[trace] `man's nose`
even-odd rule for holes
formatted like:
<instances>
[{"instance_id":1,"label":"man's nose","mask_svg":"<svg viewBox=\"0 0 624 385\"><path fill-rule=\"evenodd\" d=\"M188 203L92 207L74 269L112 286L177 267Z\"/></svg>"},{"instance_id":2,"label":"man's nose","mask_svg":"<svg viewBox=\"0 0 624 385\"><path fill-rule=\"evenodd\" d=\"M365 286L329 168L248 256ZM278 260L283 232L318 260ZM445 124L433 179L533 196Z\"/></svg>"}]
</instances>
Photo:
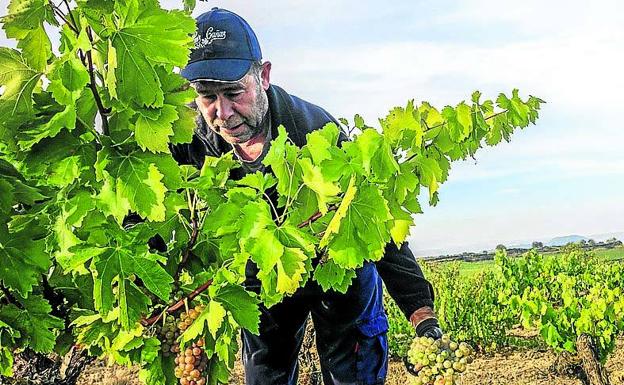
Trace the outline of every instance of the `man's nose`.
<instances>
[{"instance_id":1,"label":"man's nose","mask_svg":"<svg viewBox=\"0 0 624 385\"><path fill-rule=\"evenodd\" d=\"M223 121L227 121L233 114L232 104L230 100L223 96L218 96L216 103L216 117Z\"/></svg>"}]
</instances>

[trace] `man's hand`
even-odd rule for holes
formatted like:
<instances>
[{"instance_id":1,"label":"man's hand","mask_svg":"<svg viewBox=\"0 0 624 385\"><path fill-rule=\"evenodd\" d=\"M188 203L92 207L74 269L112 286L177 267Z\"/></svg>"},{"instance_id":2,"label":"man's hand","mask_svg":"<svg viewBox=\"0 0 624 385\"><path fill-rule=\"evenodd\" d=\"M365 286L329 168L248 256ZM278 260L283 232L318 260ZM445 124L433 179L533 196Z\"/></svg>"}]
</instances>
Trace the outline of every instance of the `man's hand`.
<instances>
[{"instance_id":1,"label":"man's hand","mask_svg":"<svg viewBox=\"0 0 624 385\"><path fill-rule=\"evenodd\" d=\"M438 322L435 314L432 308L425 306L415 311L410 317L410 323L414 326L416 330L416 334L420 337L430 337L435 340L441 338L443 334Z\"/></svg>"}]
</instances>

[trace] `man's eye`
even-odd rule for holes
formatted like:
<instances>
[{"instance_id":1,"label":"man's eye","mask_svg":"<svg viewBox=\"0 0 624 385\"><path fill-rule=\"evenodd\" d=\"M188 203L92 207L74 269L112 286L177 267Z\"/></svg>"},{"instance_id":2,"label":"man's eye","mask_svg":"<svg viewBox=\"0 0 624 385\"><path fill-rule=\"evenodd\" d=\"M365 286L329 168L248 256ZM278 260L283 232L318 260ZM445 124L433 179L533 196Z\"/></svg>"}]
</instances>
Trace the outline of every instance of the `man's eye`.
<instances>
[{"instance_id":1,"label":"man's eye","mask_svg":"<svg viewBox=\"0 0 624 385\"><path fill-rule=\"evenodd\" d=\"M211 100L215 100L216 99L216 95L212 94L202 94L201 97L205 99Z\"/></svg>"},{"instance_id":2,"label":"man's eye","mask_svg":"<svg viewBox=\"0 0 624 385\"><path fill-rule=\"evenodd\" d=\"M234 99L240 96L244 92L240 91L236 91L238 92L234 92L226 93L226 96L230 99Z\"/></svg>"}]
</instances>

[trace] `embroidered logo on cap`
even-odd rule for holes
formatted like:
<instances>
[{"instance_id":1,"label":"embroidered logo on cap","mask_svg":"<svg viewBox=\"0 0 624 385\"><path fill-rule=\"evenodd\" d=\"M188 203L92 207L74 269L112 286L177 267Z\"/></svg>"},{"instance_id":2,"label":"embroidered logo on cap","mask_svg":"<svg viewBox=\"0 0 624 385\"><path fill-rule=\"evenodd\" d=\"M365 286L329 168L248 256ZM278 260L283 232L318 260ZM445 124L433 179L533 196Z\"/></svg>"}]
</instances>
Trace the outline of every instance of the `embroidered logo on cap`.
<instances>
[{"instance_id":1,"label":"embroidered logo on cap","mask_svg":"<svg viewBox=\"0 0 624 385\"><path fill-rule=\"evenodd\" d=\"M206 36L202 37L196 33L194 36L195 47L199 48L203 48L211 44L215 40L222 40L226 39L227 32L222 30L216 30L212 27L209 27L206 31L205 35Z\"/></svg>"}]
</instances>

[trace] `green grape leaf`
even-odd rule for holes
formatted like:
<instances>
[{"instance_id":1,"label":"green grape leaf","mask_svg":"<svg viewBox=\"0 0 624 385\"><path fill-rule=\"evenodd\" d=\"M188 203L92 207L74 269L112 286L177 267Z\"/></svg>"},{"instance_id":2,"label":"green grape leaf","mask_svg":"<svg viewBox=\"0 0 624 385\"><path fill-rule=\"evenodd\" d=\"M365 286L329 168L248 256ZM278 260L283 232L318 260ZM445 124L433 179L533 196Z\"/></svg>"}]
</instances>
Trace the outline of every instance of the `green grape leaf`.
<instances>
[{"instance_id":1,"label":"green grape leaf","mask_svg":"<svg viewBox=\"0 0 624 385\"><path fill-rule=\"evenodd\" d=\"M301 183L301 175L295 168L298 151L297 147L287 142L288 140L288 135L284 126L278 126L279 136L272 141L268 152L263 160L263 164L270 167L278 181L277 185L277 189L280 195L285 196L293 196Z\"/></svg>"},{"instance_id":2,"label":"green grape leaf","mask_svg":"<svg viewBox=\"0 0 624 385\"><path fill-rule=\"evenodd\" d=\"M11 48L0 47L0 86L4 87L3 93L0 97L0 115L3 119L0 122L5 123L3 120L13 119L17 114L25 121L32 115L33 111L32 93L42 74L42 73L29 66L25 60L19 52Z\"/></svg>"},{"instance_id":3,"label":"green grape leaf","mask_svg":"<svg viewBox=\"0 0 624 385\"><path fill-rule=\"evenodd\" d=\"M442 114L446 121L451 141L456 142L456 143L461 142L469 136L472 130L471 108L463 102L455 108L447 106L443 109Z\"/></svg>"},{"instance_id":4,"label":"green grape leaf","mask_svg":"<svg viewBox=\"0 0 624 385\"><path fill-rule=\"evenodd\" d=\"M124 155L106 147L98 152L98 159L95 170L107 170L115 183L110 185L111 191L107 191L107 194L99 196L100 201L105 200L100 207L114 208L115 212L105 212L116 216L120 214L119 209L127 206L122 201L126 201L129 207L143 217L156 221L163 221L165 217L165 211L164 200L167 189L164 183L165 176L161 171L165 172L172 177L171 173L179 172L179 168L175 167L168 168L158 167L153 161L158 159L151 158L148 154L138 151ZM100 171L100 180L107 175Z\"/></svg>"},{"instance_id":5,"label":"green grape leaf","mask_svg":"<svg viewBox=\"0 0 624 385\"><path fill-rule=\"evenodd\" d=\"M184 8L185 11L189 13L190 13L195 9L196 5L196 0L183 0Z\"/></svg>"},{"instance_id":6,"label":"green grape leaf","mask_svg":"<svg viewBox=\"0 0 624 385\"><path fill-rule=\"evenodd\" d=\"M217 339L217 333L219 329L224 321L226 317L226 311L222 304L216 301L211 301L207 307L206 311L209 316L207 320L209 330L213 337Z\"/></svg>"},{"instance_id":7,"label":"green grape leaf","mask_svg":"<svg viewBox=\"0 0 624 385\"><path fill-rule=\"evenodd\" d=\"M27 341L27 345L37 352L44 353L52 352L55 344L55 329L60 329L64 327L63 321L55 316L49 315L52 309L50 305L42 296L36 295L32 295L25 299L18 299L22 309L13 304L8 305L0 308L0 321L4 322L14 329L20 331L21 337Z\"/></svg>"},{"instance_id":8,"label":"green grape leaf","mask_svg":"<svg viewBox=\"0 0 624 385\"><path fill-rule=\"evenodd\" d=\"M2 178L0 181L0 214L6 215L11 212L12 208L15 203L14 188L10 182L8 181L12 179L6 178L7 179Z\"/></svg>"},{"instance_id":9,"label":"green grape leaf","mask_svg":"<svg viewBox=\"0 0 624 385\"><path fill-rule=\"evenodd\" d=\"M223 306L232 316L239 325L252 333L258 335L259 333L260 312L258 306L259 302L252 293L248 292L242 287L238 285L228 285L218 289L215 295L213 296L213 300L220 302Z\"/></svg>"},{"instance_id":10,"label":"green grape leaf","mask_svg":"<svg viewBox=\"0 0 624 385\"><path fill-rule=\"evenodd\" d=\"M324 215L327 213L328 209L327 205L333 201L340 192L340 188L333 183L325 179L319 167L312 164L311 160L308 158L299 159L298 163L302 170L302 181L306 186L316 193L319 212Z\"/></svg>"},{"instance_id":11,"label":"green grape leaf","mask_svg":"<svg viewBox=\"0 0 624 385\"><path fill-rule=\"evenodd\" d=\"M325 231L319 243L319 248L324 248L328 243L330 238L333 234L337 233L340 227L341 220L344 218L350 205L354 198L357 191L357 187L355 185L356 178L353 176L350 181L347 189L339 206L331 220L327 226Z\"/></svg>"},{"instance_id":12,"label":"green grape leaf","mask_svg":"<svg viewBox=\"0 0 624 385\"><path fill-rule=\"evenodd\" d=\"M80 156L71 156L64 159L55 166L51 175L48 181L51 184L60 187L66 186L72 183L75 179L79 177L80 171Z\"/></svg>"},{"instance_id":13,"label":"green grape leaf","mask_svg":"<svg viewBox=\"0 0 624 385\"><path fill-rule=\"evenodd\" d=\"M389 144L382 135L373 129L366 129L352 142L343 143L343 147L348 155L357 163L362 165L366 175L372 175L374 180L385 181L392 175L399 170L399 166L394 157L391 148Z\"/></svg>"},{"instance_id":14,"label":"green grape leaf","mask_svg":"<svg viewBox=\"0 0 624 385\"><path fill-rule=\"evenodd\" d=\"M158 116L152 118L139 114L135 127L136 141L143 150L147 149L153 152L169 152L169 137L174 134L172 127L173 123L178 119L178 114L176 108L170 105L165 105L158 110Z\"/></svg>"},{"instance_id":15,"label":"green grape leaf","mask_svg":"<svg viewBox=\"0 0 624 385\"><path fill-rule=\"evenodd\" d=\"M339 233L334 236L328 246L328 258L343 268L352 269L362 266L365 260L379 260L383 255L385 246L390 239L390 234L386 227L392 219L387 203L376 186L369 184L361 184L357 193L350 205L345 216L341 221ZM378 224L371 227L371 223Z\"/></svg>"},{"instance_id":16,"label":"green grape leaf","mask_svg":"<svg viewBox=\"0 0 624 385\"><path fill-rule=\"evenodd\" d=\"M38 71L44 72L48 59L52 53L50 40L43 26L44 21L54 25L56 25L52 8L47 0L11 0L8 7L8 14L2 17L3 28L6 32L7 37L19 40L17 47L21 49L26 59L30 66Z\"/></svg>"},{"instance_id":17,"label":"green grape leaf","mask_svg":"<svg viewBox=\"0 0 624 385\"><path fill-rule=\"evenodd\" d=\"M0 348L0 376L13 377L13 356L9 348L4 346Z\"/></svg>"},{"instance_id":18,"label":"green grape leaf","mask_svg":"<svg viewBox=\"0 0 624 385\"><path fill-rule=\"evenodd\" d=\"M225 310L223 310L222 315L216 313L212 313L213 311L218 312L223 309L222 306L218 309L220 303L212 307L211 306L214 301L212 301L197 317L191 324L184 332L181 336L181 342L185 344L186 343L194 340L204 332L205 324L208 323L210 332L214 335L214 334L210 328L210 325L215 323L217 318L221 317L219 321L223 321L223 317L225 316Z\"/></svg>"},{"instance_id":19,"label":"green grape leaf","mask_svg":"<svg viewBox=\"0 0 624 385\"><path fill-rule=\"evenodd\" d=\"M322 129L311 132L306 135L306 144L302 150L304 154L308 152L315 165L320 165L324 160L333 158L330 152L332 146L336 145L340 133L338 126L333 122L325 125Z\"/></svg>"},{"instance_id":20,"label":"green grape leaf","mask_svg":"<svg viewBox=\"0 0 624 385\"><path fill-rule=\"evenodd\" d=\"M120 311L120 322L123 328L127 329L140 318L140 310L144 308L146 312L147 297L139 291L129 279L134 274L141 279L146 288L163 300L167 300L170 296L173 279L157 261L157 256L149 253L146 246L135 250L118 247L108 247L96 257L95 267L98 274L96 281L94 296L97 308L101 313L105 314L112 310L114 301L113 280L117 281L117 294ZM145 306L141 303L135 302L144 302Z\"/></svg>"},{"instance_id":21,"label":"green grape leaf","mask_svg":"<svg viewBox=\"0 0 624 385\"><path fill-rule=\"evenodd\" d=\"M389 204L390 211L392 215L393 219L390 223L389 230L393 241L399 248L405 240L409 234L409 230L413 223L413 220L409 212L404 211L403 209L398 206L393 204Z\"/></svg>"},{"instance_id":22,"label":"green grape leaf","mask_svg":"<svg viewBox=\"0 0 624 385\"><path fill-rule=\"evenodd\" d=\"M49 137L53 137L59 134L64 127L70 130L75 129L76 119L77 117L75 107L67 105L63 111L54 115L48 122L33 129L22 132L18 135L19 140L18 143L21 149L25 150L30 148L44 139Z\"/></svg>"},{"instance_id":23,"label":"green grape leaf","mask_svg":"<svg viewBox=\"0 0 624 385\"><path fill-rule=\"evenodd\" d=\"M405 108L397 107L391 110L385 118L380 121L384 136L391 146L394 147L400 144L405 148L416 148L422 146L424 132L420 122L420 115L418 109L415 109L413 100L410 100Z\"/></svg>"},{"instance_id":24,"label":"green grape leaf","mask_svg":"<svg viewBox=\"0 0 624 385\"><path fill-rule=\"evenodd\" d=\"M314 272L314 278L321 286L324 291L332 289L344 294L347 290L356 274L354 270L343 268L330 259L326 261L318 264Z\"/></svg>"},{"instance_id":25,"label":"green grape leaf","mask_svg":"<svg viewBox=\"0 0 624 385\"><path fill-rule=\"evenodd\" d=\"M174 122L172 126L173 132L173 136L171 137L171 141L173 144L186 143L190 143L192 140L194 132L196 125L195 119L197 115L196 111L188 107L184 106L179 106L177 109L177 113L179 118Z\"/></svg>"},{"instance_id":26,"label":"green grape leaf","mask_svg":"<svg viewBox=\"0 0 624 385\"><path fill-rule=\"evenodd\" d=\"M45 240L34 240L32 237L36 234L30 233L27 229L16 233L9 233L6 228L0 227L0 281L3 285L19 292L22 296L26 297L39 282L41 275L47 271L51 263L48 255L45 250ZM28 229L32 231L35 229Z\"/></svg>"},{"instance_id":27,"label":"green grape leaf","mask_svg":"<svg viewBox=\"0 0 624 385\"><path fill-rule=\"evenodd\" d=\"M443 180L442 171L440 166L436 160L422 155L418 155L414 160L417 165L421 184L429 188L430 198L438 190L439 186L438 182Z\"/></svg>"},{"instance_id":28,"label":"green grape leaf","mask_svg":"<svg viewBox=\"0 0 624 385\"><path fill-rule=\"evenodd\" d=\"M277 179L273 175L269 174L264 174L261 172L257 172L255 173L246 175L241 179L237 181L237 185L250 187L258 191L263 194L270 188L277 184Z\"/></svg>"},{"instance_id":29,"label":"green grape leaf","mask_svg":"<svg viewBox=\"0 0 624 385\"><path fill-rule=\"evenodd\" d=\"M165 385L167 381L163 368L162 358L156 357L154 360L149 362L149 365L143 366L139 372L139 379L143 384L148 385Z\"/></svg>"},{"instance_id":30,"label":"green grape leaf","mask_svg":"<svg viewBox=\"0 0 624 385\"><path fill-rule=\"evenodd\" d=\"M186 65L193 41L191 35L195 30L195 23L193 19L179 11L166 11L155 7L139 14L132 14L132 9L128 9L123 27L113 33L111 37L112 45L116 50L117 66L115 75L117 82L116 91L120 100L127 104L134 102L140 105L159 107L163 106L164 96L161 82L154 65L172 65L180 67Z\"/></svg>"}]
</instances>

